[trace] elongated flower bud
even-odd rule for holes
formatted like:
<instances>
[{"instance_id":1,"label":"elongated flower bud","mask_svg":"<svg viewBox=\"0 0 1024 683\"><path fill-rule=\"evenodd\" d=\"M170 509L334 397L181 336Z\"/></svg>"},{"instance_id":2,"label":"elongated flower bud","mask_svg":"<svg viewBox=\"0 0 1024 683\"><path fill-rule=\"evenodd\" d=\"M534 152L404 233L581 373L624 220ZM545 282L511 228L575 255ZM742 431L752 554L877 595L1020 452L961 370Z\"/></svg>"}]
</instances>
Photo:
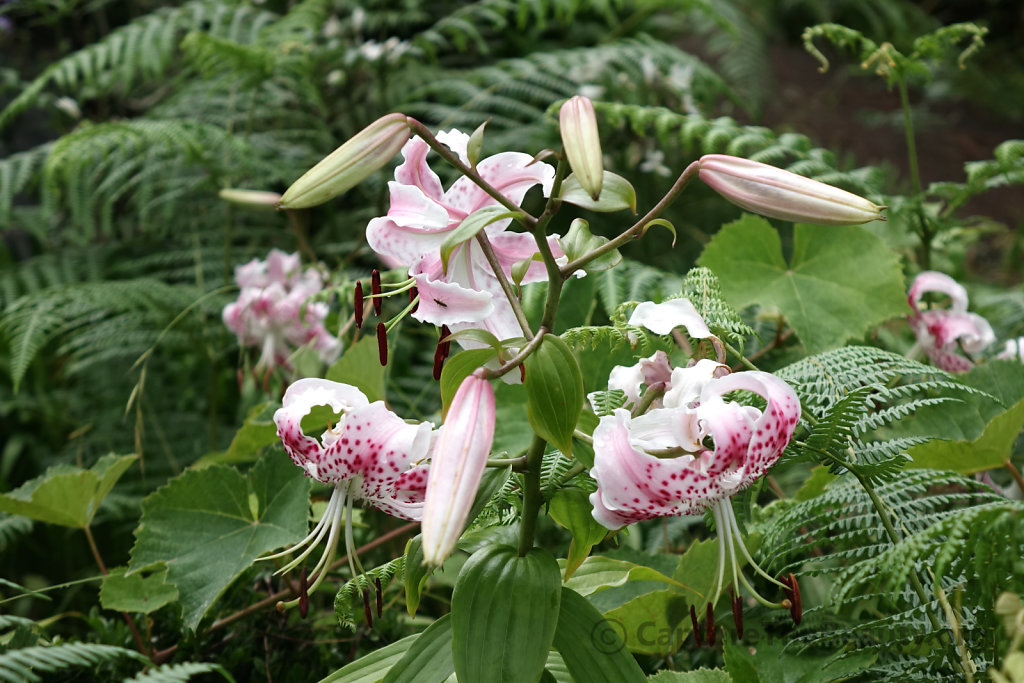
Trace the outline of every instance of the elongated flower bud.
<instances>
[{"instance_id":1,"label":"elongated flower bud","mask_svg":"<svg viewBox=\"0 0 1024 683\"><path fill-rule=\"evenodd\" d=\"M464 528L480 482L493 441L495 424L495 402L493 389L488 381L475 374L464 379L454 397L431 460L422 521L422 540L425 564L440 566L453 550Z\"/></svg>"},{"instance_id":2,"label":"elongated flower bud","mask_svg":"<svg viewBox=\"0 0 1024 683\"><path fill-rule=\"evenodd\" d=\"M307 208L321 204L357 185L387 164L410 138L410 129L405 114L394 113L382 117L365 128L313 167L288 188L279 204L282 208L291 209Z\"/></svg>"},{"instance_id":3,"label":"elongated flower bud","mask_svg":"<svg viewBox=\"0 0 1024 683\"><path fill-rule=\"evenodd\" d=\"M561 107L559 120L562 142L571 167L582 188L596 201L600 195L603 181L603 159L595 112L591 100L577 95L565 102Z\"/></svg>"},{"instance_id":4,"label":"elongated flower bud","mask_svg":"<svg viewBox=\"0 0 1024 683\"><path fill-rule=\"evenodd\" d=\"M699 178L731 202L745 209L771 218L824 225L854 225L885 218L880 214L884 206L879 206L859 196L832 186L766 164L728 155L713 154L703 156L699 161Z\"/></svg>"},{"instance_id":5,"label":"elongated flower bud","mask_svg":"<svg viewBox=\"0 0 1024 683\"><path fill-rule=\"evenodd\" d=\"M274 209L281 200L281 195L275 192L232 188L224 188L219 191L219 197L223 200L231 203L255 208Z\"/></svg>"}]
</instances>

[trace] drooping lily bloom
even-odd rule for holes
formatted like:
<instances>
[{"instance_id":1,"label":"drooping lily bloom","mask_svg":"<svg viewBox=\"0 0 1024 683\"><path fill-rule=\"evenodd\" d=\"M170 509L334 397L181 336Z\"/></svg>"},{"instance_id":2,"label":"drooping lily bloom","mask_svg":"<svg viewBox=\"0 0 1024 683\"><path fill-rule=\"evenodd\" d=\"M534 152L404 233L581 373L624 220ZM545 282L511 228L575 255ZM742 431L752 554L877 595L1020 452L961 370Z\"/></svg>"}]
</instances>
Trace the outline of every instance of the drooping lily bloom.
<instances>
[{"instance_id":1,"label":"drooping lily bloom","mask_svg":"<svg viewBox=\"0 0 1024 683\"><path fill-rule=\"evenodd\" d=\"M350 551L352 536L351 513L354 502L361 501L401 519L419 521L422 517L428 469L426 465L436 434L431 423L409 424L388 409L382 401L371 402L356 387L323 379L302 379L290 385L273 419L288 456L313 479L335 487L323 517L307 537L289 549L263 559L271 559L302 550L298 556L279 571L286 572L299 565L326 536L328 545L312 572L315 576L309 593L323 580L343 528ZM317 406L328 406L341 417L317 439L303 433L301 421ZM356 571L351 554L348 559L354 576Z\"/></svg>"},{"instance_id":2,"label":"drooping lily bloom","mask_svg":"<svg viewBox=\"0 0 1024 683\"><path fill-rule=\"evenodd\" d=\"M338 357L341 347L340 342L325 329L324 321L328 313L328 305L323 302L305 302L324 287L320 271L314 268L302 269L298 254L289 254L273 249L264 261L256 259L235 269L235 279L240 288L239 298L224 308L222 318L229 329L236 334L240 345L261 348L261 354L256 367L265 368L288 365L288 358L297 347L309 345L325 362L330 363Z\"/></svg>"},{"instance_id":3,"label":"drooping lily bloom","mask_svg":"<svg viewBox=\"0 0 1024 683\"><path fill-rule=\"evenodd\" d=\"M737 568L741 559L750 562L758 573L788 590L757 567L746 550L731 505L731 497L764 475L781 455L792 436L800 415L800 403L794 391L782 380L768 373L754 371L730 374L726 366L704 359L687 368L674 368L661 404L635 417L622 407L603 417L594 432L594 465L591 472L599 487L590 497L595 520L612 530L640 521L666 516L701 514L710 508L715 518L719 542L719 569L709 603L714 604L726 583L725 568L731 566L733 586L742 583L760 602L771 605L757 594ZM763 410L726 399L726 395L741 389L761 396L767 402Z\"/></svg>"},{"instance_id":4,"label":"drooping lily bloom","mask_svg":"<svg viewBox=\"0 0 1024 683\"><path fill-rule=\"evenodd\" d=\"M981 352L996 340L988 321L976 314L967 312L968 300L966 290L952 278L942 273L931 271L924 271L915 278L908 293L908 302L913 311L908 320L921 348L938 367L949 372L966 372L974 366L973 360L956 352L961 349L965 354L975 354ZM921 310L920 305L924 293L934 292L946 295L950 298L950 308Z\"/></svg>"},{"instance_id":5,"label":"drooping lily bloom","mask_svg":"<svg viewBox=\"0 0 1024 683\"><path fill-rule=\"evenodd\" d=\"M394 181L389 183L391 204L387 215L371 220L367 228L367 241L380 257L389 263L407 265L419 291L419 305L412 317L437 325L448 325L453 332L470 327L487 329L500 340L521 336L520 327L492 269L475 239L456 247L450 256L447 271L443 267L439 247L467 216L481 208L498 205L496 201L466 177L461 177L446 191L426 160L429 148L425 141L416 136L403 147L404 162L396 169ZM505 152L481 160L475 168L483 178L513 203L520 204L529 188L540 185L545 195L550 192L554 174L554 168L523 153ZM538 253L532 235L506 231L511 219L502 219L484 228L504 275L509 276L513 265ZM437 138L468 164L467 148L469 136L456 130L438 134ZM547 280L542 262L530 264L522 283ZM556 236L550 236L548 242L555 256L562 255Z\"/></svg>"},{"instance_id":6,"label":"drooping lily bloom","mask_svg":"<svg viewBox=\"0 0 1024 683\"><path fill-rule=\"evenodd\" d=\"M995 357L999 359L1013 360L1017 360L1024 363L1024 337L1020 337L1006 341L1002 352L998 353Z\"/></svg>"},{"instance_id":7,"label":"drooping lily bloom","mask_svg":"<svg viewBox=\"0 0 1024 683\"><path fill-rule=\"evenodd\" d=\"M466 524L492 446L495 426L495 401L493 389L488 381L475 373L465 378L454 396L431 461L422 526L424 560L428 565L440 566L453 550Z\"/></svg>"}]
</instances>

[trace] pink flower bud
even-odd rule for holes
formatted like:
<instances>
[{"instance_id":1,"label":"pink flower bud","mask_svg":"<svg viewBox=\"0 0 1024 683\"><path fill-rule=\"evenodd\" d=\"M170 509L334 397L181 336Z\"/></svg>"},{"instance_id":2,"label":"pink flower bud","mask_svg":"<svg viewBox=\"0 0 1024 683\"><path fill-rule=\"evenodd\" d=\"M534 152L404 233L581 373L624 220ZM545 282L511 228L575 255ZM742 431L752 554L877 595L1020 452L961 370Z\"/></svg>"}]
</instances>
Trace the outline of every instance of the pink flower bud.
<instances>
[{"instance_id":1,"label":"pink flower bud","mask_svg":"<svg viewBox=\"0 0 1024 683\"><path fill-rule=\"evenodd\" d=\"M703 156L699 161L699 178L731 202L744 209L772 218L823 225L849 225L865 223L876 219L885 220L880 211L886 207L877 205L859 196L832 186L762 163L729 155L712 154Z\"/></svg>"},{"instance_id":2,"label":"pink flower bud","mask_svg":"<svg viewBox=\"0 0 1024 683\"><path fill-rule=\"evenodd\" d=\"M573 172L581 187L596 201L601 193L603 181L603 159L595 112L592 102L588 98L577 95L566 101L561 107L559 121L563 146Z\"/></svg>"},{"instance_id":3,"label":"pink flower bud","mask_svg":"<svg viewBox=\"0 0 1024 683\"><path fill-rule=\"evenodd\" d=\"M464 528L480 482L493 441L495 424L495 402L493 389L488 381L475 373L464 379L453 399L431 460L421 529L425 564L439 566L451 554Z\"/></svg>"},{"instance_id":4,"label":"pink flower bud","mask_svg":"<svg viewBox=\"0 0 1024 683\"><path fill-rule=\"evenodd\" d=\"M307 208L321 204L352 188L383 167L394 157L410 137L410 129L405 114L393 113L380 118L354 136L308 171L287 189L279 204L282 208L291 209Z\"/></svg>"}]
</instances>

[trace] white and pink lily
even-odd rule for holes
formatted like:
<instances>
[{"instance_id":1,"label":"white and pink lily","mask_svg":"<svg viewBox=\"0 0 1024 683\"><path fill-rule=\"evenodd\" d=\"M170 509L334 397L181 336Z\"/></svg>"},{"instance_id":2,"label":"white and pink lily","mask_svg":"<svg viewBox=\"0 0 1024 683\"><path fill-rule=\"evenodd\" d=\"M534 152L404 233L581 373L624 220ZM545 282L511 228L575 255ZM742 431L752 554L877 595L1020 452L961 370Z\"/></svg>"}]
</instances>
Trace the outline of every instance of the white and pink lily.
<instances>
[{"instance_id":1,"label":"white and pink lily","mask_svg":"<svg viewBox=\"0 0 1024 683\"><path fill-rule=\"evenodd\" d=\"M323 579L344 527L347 548L352 546L352 508L355 501L362 501L393 516L417 522L422 518L427 479L428 460L436 435L432 423L409 424L388 409L382 401L371 402L356 387L323 379L302 379L290 385L274 418L278 433L289 456L312 479L335 487L324 515L310 534L292 547L262 559L271 559L302 550L300 554L278 572L289 571L300 564L326 536L328 545L312 572L315 576L309 591L314 590ZM303 433L301 421L317 406L328 406L341 417L317 439ZM356 569L349 554L350 568L355 576Z\"/></svg>"},{"instance_id":2,"label":"white and pink lily","mask_svg":"<svg viewBox=\"0 0 1024 683\"><path fill-rule=\"evenodd\" d=\"M995 336L989 322L977 314L967 312L968 298L965 289L948 275L933 271L924 271L915 278L908 293L908 302L913 311L908 320L921 348L938 367L949 372L966 372L975 365L968 355L980 353L995 341ZM921 310L920 305L924 294L930 292L944 294L950 298L950 308ZM962 350L965 355L961 355L957 350Z\"/></svg>"},{"instance_id":3,"label":"white and pink lily","mask_svg":"<svg viewBox=\"0 0 1024 683\"><path fill-rule=\"evenodd\" d=\"M440 247L447 237L467 216L482 208L499 204L465 176L460 178L445 192L438 177L425 161L429 148L425 141L417 137L406 143L402 150L404 161L395 171L395 180L389 183L391 204L387 215L371 220L367 228L367 241L385 262L407 266L419 290L419 305L412 317L437 325L447 325L453 331L471 327L487 329L499 339L518 337L523 333L493 271L475 239L460 245L451 253L446 271L442 266ZM483 178L513 203L520 204L528 190L539 185L546 196L550 192L554 176L554 168L523 153L505 152L481 160L475 168ZM532 235L506 231L510 218L490 223L485 229L505 276L509 276L513 265L537 254L536 244ZM437 134L437 139L451 149L466 164L469 136L455 129ZM530 264L522 283L529 283L547 280L543 263ZM556 256L562 255L556 236L550 236L548 242Z\"/></svg>"},{"instance_id":4,"label":"white and pink lily","mask_svg":"<svg viewBox=\"0 0 1024 683\"><path fill-rule=\"evenodd\" d=\"M222 314L223 322L237 337L240 345L260 348L261 354L256 366L261 369L278 366L288 366L290 356L297 347L308 346L318 353L323 361L329 363L337 358L341 349L341 343L325 329L324 323L329 309L325 302L305 302L324 287L320 272L315 268L302 269L298 254L288 254L274 248L265 261L256 259L235 269L235 279L240 288L239 298L225 307Z\"/></svg>"}]
</instances>

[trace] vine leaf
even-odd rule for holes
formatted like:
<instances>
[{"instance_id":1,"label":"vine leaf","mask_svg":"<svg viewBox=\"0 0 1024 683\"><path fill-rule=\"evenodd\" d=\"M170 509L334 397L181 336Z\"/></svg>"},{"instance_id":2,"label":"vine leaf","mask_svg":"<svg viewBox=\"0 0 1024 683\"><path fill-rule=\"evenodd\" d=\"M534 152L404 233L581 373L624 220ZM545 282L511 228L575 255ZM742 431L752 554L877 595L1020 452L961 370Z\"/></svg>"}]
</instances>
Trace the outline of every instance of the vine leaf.
<instances>
[{"instance_id":1,"label":"vine leaf","mask_svg":"<svg viewBox=\"0 0 1024 683\"><path fill-rule=\"evenodd\" d=\"M131 553L129 574L159 562L167 565L167 582L177 587L181 601L185 626L194 630L213 603L236 577L253 564L258 557L274 549L299 540L307 531L309 480L285 458L272 452L256 464L247 476L232 468L218 465L186 472L143 500L141 522L136 531L136 541Z\"/></svg>"},{"instance_id":2,"label":"vine leaf","mask_svg":"<svg viewBox=\"0 0 1024 683\"><path fill-rule=\"evenodd\" d=\"M874 326L892 317L906 313L905 290L898 256L887 248L879 237L858 226L824 228L797 223L794 230L792 259L786 264L779 235L764 218L748 215L725 226L710 242L699 260L699 264L710 268L719 278L725 298L738 310L755 303L784 315L810 353L840 346L848 340L861 337Z\"/></svg>"}]
</instances>

